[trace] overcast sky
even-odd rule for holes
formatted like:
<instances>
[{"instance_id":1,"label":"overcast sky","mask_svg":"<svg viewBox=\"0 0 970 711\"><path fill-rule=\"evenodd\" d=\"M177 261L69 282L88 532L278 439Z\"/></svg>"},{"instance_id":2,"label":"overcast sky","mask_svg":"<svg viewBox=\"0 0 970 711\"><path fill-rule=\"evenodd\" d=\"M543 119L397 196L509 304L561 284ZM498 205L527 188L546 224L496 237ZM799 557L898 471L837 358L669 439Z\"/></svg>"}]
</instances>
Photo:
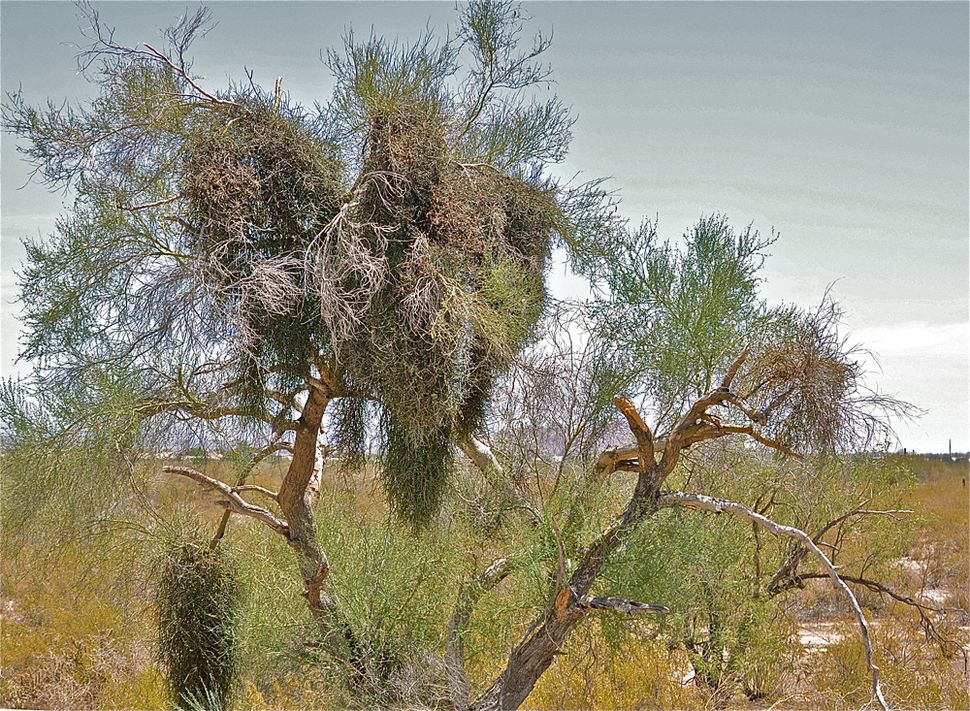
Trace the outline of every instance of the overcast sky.
<instances>
[{"instance_id":1,"label":"overcast sky","mask_svg":"<svg viewBox=\"0 0 970 711\"><path fill-rule=\"evenodd\" d=\"M558 82L554 89L577 114L572 152L560 172L612 177L629 218L659 217L660 233L677 238L701 215L719 210L737 225L781 232L767 265L765 292L771 299L814 305L830 283L847 311L846 331L879 354L881 369L873 369L871 383L928 411L917 423L900 427L901 445L923 452L968 447L968 16L968 3L536 3L528 5L535 28L555 30L548 56ZM428 24L444 31L455 20L451 3L216 3L211 4L218 26L195 46L196 70L217 87L253 68L256 81L270 87L279 75L294 98L308 103L327 98L333 82L320 61L320 50L338 43L344 27L411 38ZM30 101L84 97L92 90L74 70L79 21L71 4L0 2L3 90L22 89ZM47 234L66 200L26 181L29 172L16 156L14 140L2 137L2 237L0 375L14 374L18 329L14 270L23 257L21 238ZM130 44L158 39L158 30L180 15L184 3L99 3L104 22L118 27L117 39ZM552 278L560 296L578 293L580 286L559 268Z\"/></svg>"}]
</instances>

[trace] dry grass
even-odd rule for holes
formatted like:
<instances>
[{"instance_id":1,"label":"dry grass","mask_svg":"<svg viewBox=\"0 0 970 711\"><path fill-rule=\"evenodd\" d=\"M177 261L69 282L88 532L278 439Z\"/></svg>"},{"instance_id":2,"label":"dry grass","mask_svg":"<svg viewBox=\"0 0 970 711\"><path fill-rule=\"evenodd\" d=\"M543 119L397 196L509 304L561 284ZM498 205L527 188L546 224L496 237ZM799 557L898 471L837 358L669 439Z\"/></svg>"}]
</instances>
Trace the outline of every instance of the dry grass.
<instances>
[{"instance_id":1,"label":"dry grass","mask_svg":"<svg viewBox=\"0 0 970 711\"><path fill-rule=\"evenodd\" d=\"M0 647L2 654L3 677L0 681L0 706L37 709L124 708L159 709L167 707L162 679L153 666L148 621L143 613L130 614L105 588L107 576L103 570L87 570L79 551L64 551L56 566L23 570L4 569ZM105 571L111 562L105 561Z\"/></svg>"},{"instance_id":2,"label":"dry grass","mask_svg":"<svg viewBox=\"0 0 970 711\"><path fill-rule=\"evenodd\" d=\"M107 552L98 570L89 572L80 551L65 550L54 569L8 564L3 571L2 628L3 678L0 682L0 706L44 708L165 708L164 683L154 666L147 596L132 585L108 594L105 583L118 562ZM647 629L619 643L606 641L595 623L579 628L565 651L528 698L529 709L696 709L715 708L859 708L868 701L868 676L856 631L831 593L827 581L813 581L799 599L814 610L813 621L832 625L833 644L801 650L793 639L799 660L793 669L771 684L767 697L752 702L739 694L723 699L693 682L687 652ZM880 571L880 579L906 590L945 596L946 607L968 609L967 491L961 480L966 470L940 462L904 461L920 475L919 483L904 493L904 505L918 511L900 554L901 563ZM874 638L888 696L901 709L970 709L966 673L959 656L947 659L925 639L912 609L868 595L863 600L874 620ZM245 668L234 706L241 709L343 708L348 701L345 690L334 688L324 667L309 657L282 655L274 640L245 639L247 654L261 657ZM521 631L508 623L513 616L528 617L529 611L516 608L515 589L498 589L493 609L482 609L470 646L484 650L472 659L474 680L481 684L500 667L503 652ZM378 524L386 519L387 508L371 472L349 475L334 471L325 505L347 505L356 519ZM204 531L215 531L221 511L186 481L171 477L158 480L151 496L163 510L189 505ZM254 575L260 566L285 567L261 541L261 530L249 522L234 520L229 533L254 545ZM259 467L250 480L272 489L279 485L283 462L270 460ZM954 611L940 629L968 643L967 617ZM235 478L228 462L209 461L195 464L224 479ZM274 620L244 620L249 637L265 635L264 626L279 628ZM269 590L260 598L264 603L280 592Z\"/></svg>"}]
</instances>

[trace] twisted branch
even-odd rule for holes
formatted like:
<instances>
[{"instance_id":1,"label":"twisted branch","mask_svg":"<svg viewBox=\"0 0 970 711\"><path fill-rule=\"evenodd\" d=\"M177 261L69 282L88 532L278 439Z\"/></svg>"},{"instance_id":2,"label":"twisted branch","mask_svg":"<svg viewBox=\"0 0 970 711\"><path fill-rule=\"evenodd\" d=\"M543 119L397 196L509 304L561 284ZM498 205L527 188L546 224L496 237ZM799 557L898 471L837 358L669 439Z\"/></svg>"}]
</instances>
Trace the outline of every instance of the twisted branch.
<instances>
[{"instance_id":1,"label":"twisted branch","mask_svg":"<svg viewBox=\"0 0 970 711\"><path fill-rule=\"evenodd\" d=\"M800 529L780 524L762 515L739 503L686 492L671 492L660 495L658 502L659 506L703 509L718 514L726 511L743 516L774 534L796 539L815 556L826 570L834 585L841 590L849 601L857 619L866 653L866 660L872 676L872 694L884 711L889 711L889 707L883 695L880 684L880 671L874 662L868 622L853 592L839 575L836 568L809 535Z\"/></svg>"}]
</instances>

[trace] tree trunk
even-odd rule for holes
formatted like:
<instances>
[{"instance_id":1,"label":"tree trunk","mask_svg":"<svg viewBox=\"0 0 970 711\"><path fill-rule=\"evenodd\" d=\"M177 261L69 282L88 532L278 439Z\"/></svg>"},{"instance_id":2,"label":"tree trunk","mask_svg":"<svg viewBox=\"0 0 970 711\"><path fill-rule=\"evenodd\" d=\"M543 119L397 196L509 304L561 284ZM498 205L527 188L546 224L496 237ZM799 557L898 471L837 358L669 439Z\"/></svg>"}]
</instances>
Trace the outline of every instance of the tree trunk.
<instances>
[{"instance_id":1,"label":"tree trunk","mask_svg":"<svg viewBox=\"0 0 970 711\"><path fill-rule=\"evenodd\" d=\"M300 419L293 447L293 457L279 491L278 502L288 524L288 542L297 553L297 560L305 588L303 593L311 613L318 626L322 640L329 649L356 667L359 656L353 635L349 627L341 618L336 600L327 589L329 562L325 552L317 543L314 509L319 499L323 462L323 458L318 450L322 419L331 398L322 388L311 386Z\"/></svg>"},{"instance_id":2,"label":"tree trunk","mask_svg":"<svg viewBox=\"0 0 970 711\"><path fill-rule=\"evenodd\" d=\"M549 668L572 629L584 616L584 611L574 604L569 606L560 614L551 616L532 630L524 641L513 650L505 668L489 689L470 706L470 711L506 711L518 708L526 699L543 673Z\"/></svg>"},{"instance_id":3,"label":"tree trunk","mask_svg":"<svg viewBox=\"0 0 970 711\"><path fill-rule=\"evenodd\" d=\"M657 478L658 466L654 465L639 481L634 495L623 514L589 545L583 558L565 585L560 579L545 610L534 622L522 640L511 652L505 668L489 688L469 707L471 711L510 711L519 707L526 699L541 676L552 664L575 625L583 619L588 610L579 603L587 595L608 558L641 521L656 512L657 488L651 485Z\"/></svg>"}]
</instances>

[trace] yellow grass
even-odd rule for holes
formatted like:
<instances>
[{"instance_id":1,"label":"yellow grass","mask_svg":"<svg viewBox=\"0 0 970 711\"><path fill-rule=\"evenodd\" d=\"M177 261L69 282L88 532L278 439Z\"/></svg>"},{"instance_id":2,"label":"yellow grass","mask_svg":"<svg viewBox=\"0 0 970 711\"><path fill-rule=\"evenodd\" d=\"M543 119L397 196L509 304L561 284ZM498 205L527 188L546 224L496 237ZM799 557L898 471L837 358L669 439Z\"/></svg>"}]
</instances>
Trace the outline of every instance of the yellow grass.
<instances>
[{"instance_id":1,"label":"yellow grass","mask_svg":"<svg viewBox=\"0 0 970 711\"><path fill-rule=\"evenodd\" d=\"M147 595L133 583L110 594L108 584L116 562L110 553L103 554L99 570L89 571L80 553L67 548L51 567L6 565L3 571L0 706L46 708L165 708L164 686L152 659L152 627ZM526 703L530 709L705 709L720 703L729 708L858 708L868 701L868 678L857 633L848 618L832 617L843 639L825 649L803 652L795 670L774 683L767 697L752 703L741 696L715 700L711 692L690 682L691 668L686 651L646 634L612 648L600 635L595 624L582 625L570 639L565 652L542 679ZM921 481L905 494L905 505L919 512L913 523L915 545L902 555L912 563L883 570L900 587L942 591L947 606L970 609L968 589L968 493L965 468L911 458L901 463L917 472ZM945 659L924 638L912 610L898 604L888 604L866 595L887 696L901 707L919 709L968 708L967 677L959 657ZM244 678L235 703L239 709L293 709L339 707L346 703L346 694L329 686L327 675L310 663L284 668L268 665L263 675ZM206 530L214 530L221 512L189 482L170 477L159 480L152 495L163 509L188 500ZM373 481L336 479L331 481L337 497L354 501L361 518L379 522L387 511ZM497 616L494 626L483 621L478 634L496 634L491 652L473 660L475 681L482 684L503 662L498 650L515 641L517 632ZM251 481L276 489L282 472L280 462L263 465ZM967 617L954 614L941 629L968 644ZM234 532L254 541L263 540L257 525L233 520ZM820 604L830 595L824 581L816 581L807 592L809 601ZM207 462L209 473L231 480L227 463ZM249 648L249 654L276 655L279 650ZM263 666L256 657L247 669Z\"/></svg>"}]
</instances>

